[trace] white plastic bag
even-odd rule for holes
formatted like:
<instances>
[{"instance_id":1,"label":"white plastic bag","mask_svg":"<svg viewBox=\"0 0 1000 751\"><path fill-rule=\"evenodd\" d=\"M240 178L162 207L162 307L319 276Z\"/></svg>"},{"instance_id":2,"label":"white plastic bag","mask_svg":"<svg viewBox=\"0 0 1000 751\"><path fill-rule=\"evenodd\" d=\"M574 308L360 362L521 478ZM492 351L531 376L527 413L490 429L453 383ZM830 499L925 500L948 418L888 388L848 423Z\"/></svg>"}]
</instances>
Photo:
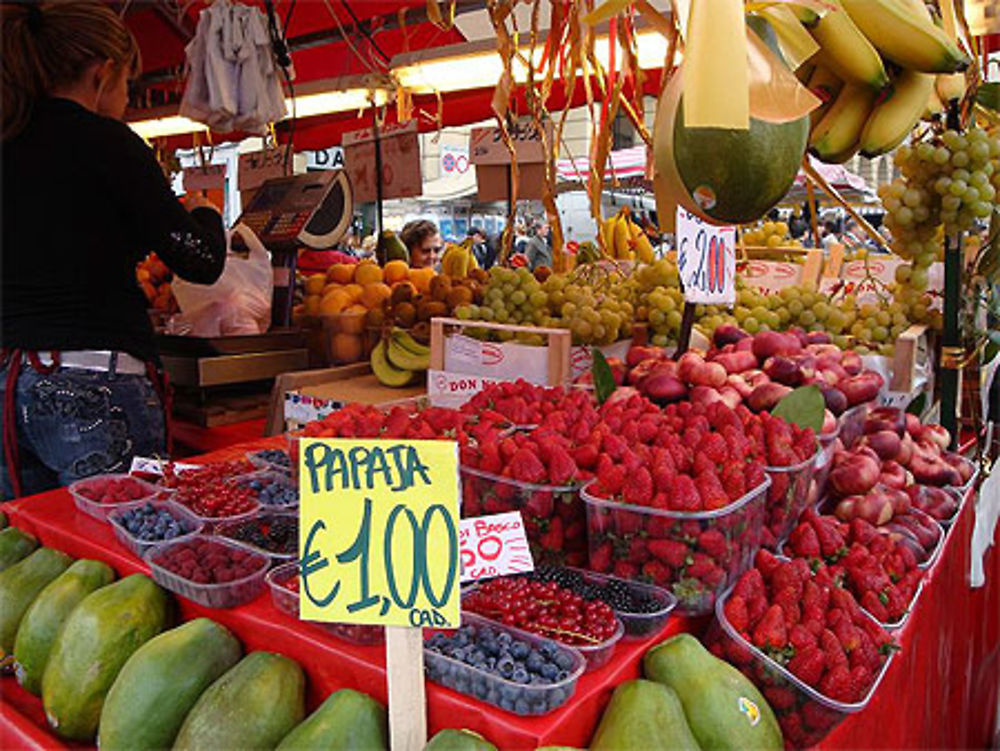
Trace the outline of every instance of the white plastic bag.
<instances>
[{"instance_id":1,"label":"white plastic bag","mask_svg":"<svg viewBox=\"0 0 1000 751\"><path fill-rule=\"evenodd\" d=\"M253 231L239 223L227 235L227 246L234 233L238 233L249 250L248 259L228 252L222 276L213 284L208 286L177 280L171 286L182 313L173 318L168 327L168 333L181 333L203 337L265 333L270 325L273 288L273 272L269 254Z\"/></svg>"}]
</instances>

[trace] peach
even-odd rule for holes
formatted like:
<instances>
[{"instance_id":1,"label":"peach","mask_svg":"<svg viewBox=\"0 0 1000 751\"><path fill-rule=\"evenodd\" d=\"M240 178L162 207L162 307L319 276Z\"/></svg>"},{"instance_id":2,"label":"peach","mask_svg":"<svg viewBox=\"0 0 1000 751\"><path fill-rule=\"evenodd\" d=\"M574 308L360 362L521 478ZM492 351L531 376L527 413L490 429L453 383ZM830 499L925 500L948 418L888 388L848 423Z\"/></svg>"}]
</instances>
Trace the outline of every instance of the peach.
<instances>
[{"instance_id":1,"label":"peach","mask_svg":"<svg viewBox=\"0 0 1000 751\"><path fill-rule=\"evenodd\" d=\"M928 460L925 456L915 454L910 463L909 468L916 482L923 484L938 486L961 484L961 476L956 468L951 466L941 459Z\"/></svg>"},{"instance_id":2,"label":"peach","mask_svg":"<svg viewBox=\"0 0 1000 751\"><path fill-rule=\"evenodd\" d=\"M821 345L830 344L832 340L829 334L823 331L811 331L806 334L806 338L808 346L815 345Z\"/></svg>"},{"instance_id":3,"label":"peach","mask_svg":"<svg viewBox=\"0 0 1000 751\"><path fill-rule=\"evenodd\" d=\"M929 425L923 425L919 438L934 443L942 450L946 450L951 443L951 437L948 431L941 425Z\"/></svg>"},{"instance_id":4,"label":"peach","mask_svg":"<svg viewBox=\"0 0 1000 751\"><path fill-rule=\"evenodd\" d=\"M873 488L879 479L881 467L879 461L858 451L844 458L842 453L835 456L834 465L828 478L831 485L840 496L866 493Z\"/></svg>"},{"instance_id":5,"label":"peach","mask_svg":"<svg viewBox=\"0 0 1000 751\"><path fill-rule=\"evenodd\" d=\"M699 366L694 368L688 381L694 385L701 385L719 388L726 384L727 378L727 374L726 370L720 363L714 362L703 363Z\"/></svg>"},{"instance_id":6,"label":"peach","mask_svg":"<svg viewBox=\"0 0 1000 751\"><path fill-rule=\"evenodd\" d=\"M898 434L890 430L879 430L865 436L862 440L874 450L882 460L890 460L894 459L898 456L901 445L901 440Z\"/></svg>"},{"instance_id":7,"label":"peach","mask_svg":"<svg viewBox=\"0 0 1000 751\"><path fill-rule=\"evenodd\" d=\"M705 363L704 359L700 354L690 351L683 354L677 362L678 368L678 376L680 380L686 383L692 383L695 372L700 370Z\"/></svg>"},{"instance_id":8,"label":"peach","mask_svg":"<svg viewBox=\"0 0 1000 751\"><path fill-rule=\"evenodd\" d=\"M728 385L723 385L719 391L723 402L731 409L735 410L742 402L742 396L736 389Z\"/></svg>"},{"instance_id":9,"label":"peach","mask_svg":"<svg viewBox=\"0 0 1000 751\"><path fill-rule=\"evenodd\" d=\"M915 439L919 437L922 428L922 424L917 416L906 412L905 419L905 430Z\"/></svg>"},{"instance_id":10,"label":"peach","mask_svg":"<svg viewBox=\"0 0 1000 751\"><path fill-rule=\"evenodd\" d=\"M725 369L728 374L740 373L757 368L757 360L752 352L744 351L732 351L730 352L723 352L715 355L711 358L712 362L721 364Z\"/></svg>"},{"instance_id":11,"label":"peach","mask_svg":"<svg viewBox=\"0 0 1000 751\"><path fill-rule=\"evenodd\" d=\"M913 451L915 446L914 442L909 433L904 433L900 443L900 448L895 461L907 467L913 455Z\"/></svg>"},{"instance_id":12,"label":"peach","mask_svg":"<svg viewBox=\"0 0 1000 751\"><path fill-rule=\"evenodd\" d=\"M690 389L689 398L692 404L705 406L706 407L714 403L723 401L721 393L714 388L704 385L695 385Z\"/></svg>"},{"instance_id":13,"label":"peach","mask_svg":"<svg viewBox=\"0 0 1000 751\"><path fill-rule=\"evenodd\" d=\"M945 452L943 456L944 461L957 470L961 479L961 484L965 484L971 479L973 472L973 465L958 454L951 452Z\"/></svg>"},{"instance_id":14,"label":"peach","mask_svg":"<svg viewBox=\"0 0 1000 751\"><path fill-rule=\"evenodd\" d=\"M837 385L846 397L850 407L875 399L884 384L883 376L873 371L866 371L842 381Z\"/></svg>"},{"instance_id":15,"label":"peach","mask_svg":"<svg viewBox=\"0 0 1000 751\"><path fill-rule=\"evenodd\" d=\"M647 376L642 382L641 390L648 398L659 403L672 402L684 398L688 392L687 388L682 381L665 371L657 371Z\"/></svg>"},{"instance_id":16,"label":"peach","mask_svg":"<svg viewBox=\"0 0 1000 751\"><path fill-rule=\"evenodd\" d=\"M727 385L735 390L740 394L741 398L746 398L752 393L753 389L741 374L734 373L729 375L727 378Z\"/></svg>"},{"instance_id":17,"label":"peach","mask_svg":"<svg viewBox=\"0 0 1000 751\"><path fill-rule=\"evenodd\" d=\"M769 381L758 386L754 389L746 399L748 408L756 412L772 409L783 398L793 390L787 386Z\"/></svg>"},{"instance_id":18,"label":"peach","mask_svg":"<svg viewBox=\"0 0 1000 751\"><path fill-rule=\"evenodd\" d=\"M726 324L716 328L713 334L713 342L716 347L722 347L728 344L733 344L741 340L749 338L750 335L734 325Z\"/></svg>"},{"instance_id":19,"label":"peach","mask_svg":"<svg viewBox=\"0 0 1000 751\"><path fill-rule=\"evenodd\" d=\"M870 411L865 419L864 433L873 433L885 431L890 431L900 436L904 435L906 421L902 410L891 407L878 407Z\"/></svg>"},{"instance_id":20,"label":"peach","mask_svg":"<svg viewBox=\"0 0 1000 751\"><path fill-rule=\"evenodd\" d=\"M787 355L794 354L802 349L802 345L798 338L793 335L772 331L763 331L754 335L753 342L753 354L761 361L776 355Z\"/></svg>"},{"instance_id":21,"label":"peach","mask_svg":"<svg viewBox=\"0 0 1000 751\"><path fill-rule=\"evenodd\" d=\"M768 358L763 365L763 371L772 381L789 386L798 386L802 381L802 372L796 363L788 357L777 355Z\"/></svg>"},{"instance_id":22,"label":"peach","mask_svg":"<svg viewBox=\"0 0 1000 751\"><path fill-rule=\"evenodd\" d=\"M837 427L837 419L829 409L824 409L824 418L820 433L824 435L828 435L834 433Z\"/></svg>"},{"instance_id":23,"label":"peach","mask_svg":"<svg viewBox=\"0 0 1000 751\"><path fill-rule=\"evenodd\" d=\"M820 384L819 387L824 399L825 404L828 410L837 416L844 412L847 408L847 400L845 395L836 386Z\"/></svg>"},{"instance_id":24,"label":"peach","mask_svg":"<svg viewBox=\"0 0 1000 751\"><path fill-rule=\"evenodd\" d=\"M832 344L810 344L804 350L818 358L817 360L824 358L839 364L843 355L843 350Z\"/></svg>"},{"instance_id":25,"label":"peach","mask_svg":"<svg viewBox=\"0 0 1000 751\"><path fill-rule=\"evenodd\" d=\"M627 352L625 361L628 368L634 368L642 362L646 360L661 360L665 358L666 354L662 348L651 346L631 346Z\"/></svg>"},{"instance_id":26,"label":"peach","mask_svg":"<svg viewBox=\"0 0 1000 751\"><path fill-rule=\"evenodd\" d=\"M905 489L907 482L907 472L904 467L894 460L884 461L881 471L879 482L888 487L901 490Z\"/></svg>"},{"instance_id":27,"label":"peach","mask_svg":"<svg viewBox=\"0 0 1000 751\"><path fill-rule=\"evenodd\" d=\"M840 363L848 373L850 375L857 375L863 370L863 363L860 355L852 351L845 351L842 356Z\"/></svg>"},{"instance_id":28,"label":"peach","mask_svg":"<svg viewBox=\"0 0 1000 751\"><path fill-rule=\"evenodd\" d=\"M753 338L749 337L739 340L735 345L735 351L740 351L753 352Z\"/></svg>"}]
</instances>

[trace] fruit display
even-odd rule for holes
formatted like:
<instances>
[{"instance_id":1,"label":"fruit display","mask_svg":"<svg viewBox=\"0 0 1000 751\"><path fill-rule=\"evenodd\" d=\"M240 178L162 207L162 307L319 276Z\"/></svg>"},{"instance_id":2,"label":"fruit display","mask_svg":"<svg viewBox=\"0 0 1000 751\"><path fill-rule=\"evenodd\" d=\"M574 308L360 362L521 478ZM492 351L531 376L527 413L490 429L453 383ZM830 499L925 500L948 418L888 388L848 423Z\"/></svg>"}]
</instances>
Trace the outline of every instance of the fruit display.
<instances>
[{"instance_id":1,"label":"fruit display","mask_svg":"<svg viewBox=\"0 0 1000 751\"><path fill-rule=\"evenodd\" d=\"M42 697L46 719L60 737L79 741L90 741L95 737L104 701L121 669L136 650L166 627L170 609L167 594L145 575L135 574L98 589L85 597L72 611L59 632L51 649L42 680Z\"/></svg>"},{"instance_id":2,"label":"fruit display","mask_svg":"<svg viewBox=\"0 0 1000 751\"><path fill-rule=\"evenodd\" d=\"M622 260L637 261L648 264L654 262L654 251L650 240L644 229L632 220L631 212L627 207L623 207L617 214L603 221L599 230L606 254L615 260Z\"/></svg>"},{"instance_id":3,"label":"fruit display","mask_svg":"<svg viewBox=\"0 0 1000 751\"><path fill-rule=\"evenodd\" d=\"M0 573L0 661L7 666L11 662L18 628L24 614L41 591L67 569L73 560L61 552L43 546L31 553L21 560Z\"/></svg>"},{"instance_id":4,"label":"fruit display","mask_svg":"<svg viewBox=\"0 0 1000 751\"><path fill-rule=\"evenodd\" d=\"M305 718L305 677L298 663L278 654L256 650L248 654L213 682L198 698L186 716L177 734L173 747L177 751L224 748L272 749Z\"/></svg>"},{"instance_id":5,"label":"fruit display","mask_svg":"<svg viewBox=\"0 0 1000 751\"><path fill-rule=\"evenodd\" d=\"M234 483L253 492L255 498L262 506L275 507L286 507L298 505L299 495L297 486L285 472L277 471L264 471L235 479Z\"/></svg>"},{"instance_id":6,"label":"fruit display","mask_svg":"<svg viewBox=\"0 0 1000 751\"><path fill-rule=\"evenodd\" d=\"M691 634L681 633L649 649L643 657L643 672L646 678L668 687L679 697L686 721L701 748L747 748L779 750L783 748L781 731L769 704L756 688L738 671L712 654Z\"/></svg>"},{"instance_id":7,"label":"fruit display","mask_svg":"<svg viewBox=\"0 0 1000 751\"><path fill-rule=\"evenodd\" d=\"M919 590L925 572L917 566L926 558L921 548L919 559L905 536L879 528L858 517L848 524L829 516L822 516L810 509L803 518L782 551L794 557L806 559L814 570L823 565L828 566L835 582L847 589L866 610L886 627L897 627L901 625Z\"/></svg>"},{"instance_id":8,"label":"fruit display","mask_svg":"<svg viewBox=\"0 0 1000 751\"><path fill-rule=\"evenodd\" d=\"M299 542L298 529L298 516L294 513L287 513L263 511L251 519L220 524L215 530L218 535L249 545L273 556L287 559L297 557Z\"/></svg>"},{"instance_id":9,"label":"fruit display","mask_svg":"<svg viewBox=\"0 0 1000 751\"><path fill-rule=\"evenodd\" d=\"M155 311L170 314L179 312L179 307L177 301L172 292L171 285L173 274L155 253L150 253L136 268L136 279L146 298L150 308Z\"/></svg>"},{"instance_id":10,"label":"fruit display","mask_svg":"<svg viewBox=\"0 0 1000 751\"><path fill-rule=\"evenodd\" d=\"M35 695L41 694L42 680L52 647L59 630L72 611L87 595L111 583L115 576L111 568L102 562L91 560L79 560L74 562L40 591L25 611L18 627L13 649L15 674L18 682L25 690Z\"/></svg>"},{"instance_id":11,"label":"fruit display","mask_svg":"<svg viewBox=\"0 0 1000 751\"><path fill-rule=\"evenodd\" d=\"M150 484L126 474L105 474L82 479L69 486L69 491L77 505L81 510L99 519L105 519L109 513L122 504L135 504L150 500L157 495L158 489Z\"/></svg>"},{"instance_id":12,"label":"fruit display","mask_svg":"<svg viewBox=\"0 0 1000 751\"><path fill-rule=\"evenodd\" d=\"M242 649L238 640L224 627L206 618L197 618L154 637L141 646L124 665L107 694L100 714L98 746L106 751L150 751L171 747L186 717L204 691L239 661Z\"/></svg>"},{"instance_id":13,"label":"fruit display","mask_svg":"<svg viewBox=\"0 0 1000 751\"><path fill-rule=\"evenodd\" d=\"M564 590L568 590L589 602L602 602L610 606L623 624L626 638L647 636L661 631L676 603L676 598L668 592L658 587L637 582L630 582L613 577L570 567L540 566L529 576L543 582L555 582Z\"/></svg>"},{"instance_id":14,"label":"fruit display","mask_svg":"<svg viewBox=\"0 0 1000 751\"><path fill-rule=\"evenodd\" d=\"M742 238L744 245L752 247L765 247L769 248L790 247L798 248L802 247L800 242L791 238L788 225L785 221L772 221L768 220L755 225L749 229L743 229Z\"/></svg>"},{"instance_id":15,"label":"fruit display","mask_svg":"<svg viewBox=\"0 0 1000 751\"><path fill-rule=\"evenodd\" d=\"M578 649L587 660L587 670L599 669L610 660L625 629L609 604L596 600L589 600L552 580L545 581L530 577L499 577L478 584L462 595L462 609L464 613L473 613L518 629L537 634ZM547 680L554 680L558 671L555 665L544 666L529 656L525 662L529 672L537 673Z\"/></svg>"},{"instance_id":16,"label":"fruit display","mask_svg":"<svg viewBox=\"0 0 1000 751\"><path fill-rule=\"evenodd\" d=\"M883 675L896 645L887 631L862 610L850 592L838 586L830 570L824 566L813 572L805 559L783 560L764 550L757 554L755 566L744 573L728 595L720 600L716 608L716 624L706 638L711 652L733 664L758 687L778 719L787 747L804 749L821 741L858 703L867 701Z\"/></svg>"},{"instance_id":17,"label":"fruit display","mask_svg":"<svg viewBox=\"0 0 1000 751\"><path fill-rule=\"evenodd\" d=\"M229 481L236 476L246 474L253 467L246 460L237 460L184 471L176 474L170 464L165 468L163 484L175 491L169 496L171 500L185 507L202 520L214 520L234 517L252 513L259 507L254 490Z\"/></svg>"},{"instance_id":18,"label":"fruit display","mask_svg":"<svg viewBox=\"0 0 1000 751\"><path fill-rule=\"evenodd\" d=\"M235 607L256 598L264 589L264 578L270 563L270 557L222 537L197 535L189 539L161 545L148 552L144 558L152 570L154 580L162 586L207 607L226 608Z\"/></svg>"},{"instance_id":19,"label":"fruit display","mask_svg":"<svg viewBox=\"0 0 1000 751\"><path fill-rule=\"evenodd\" d=\"M459 630L435 633L425 640L425 668L428 679L520 716L545 714L565 704L575 692L577 680L584 670L584 660L578 651L559 646L552 640L508 628L473 615L466 615Z\"/></svg>"}]
</instances>

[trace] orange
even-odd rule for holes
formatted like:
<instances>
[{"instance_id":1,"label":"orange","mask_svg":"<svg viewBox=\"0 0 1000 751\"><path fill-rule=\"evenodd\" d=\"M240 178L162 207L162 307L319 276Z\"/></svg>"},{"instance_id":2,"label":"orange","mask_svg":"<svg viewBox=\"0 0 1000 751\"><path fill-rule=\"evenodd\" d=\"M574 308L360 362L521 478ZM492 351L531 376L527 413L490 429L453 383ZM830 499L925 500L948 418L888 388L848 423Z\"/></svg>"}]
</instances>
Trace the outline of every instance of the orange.
<instances>
[{"instance_id":1,"label":"orange","mask_svg":"<svg viewBox=\"0 0 1000 751\"><path fill-rule=\"evenodd\" d=\"M391 291L390 287L383 283L374 283L365 285L361 296L360 301L367 309L372 309L380 307L391 295Z\"/></svg>"},{"instance_id":2,"label":"orange","mask_svg":"<svg viewBox=\"0 0 1000 751\"><path fill-rule=\"evenodd\" d=\"M429 293L431 280L435 277L435 271L431 268L421 268L419 269L410 269L409 274L409 280L420 293Z\"/></svg>"},{"instance_id":3,"label":"orange","mask_svg":"<svg viewBox=\"0 0 1000 751\"><path fill-rule=\"evenodd\" d=\"M310 316L318 316L320 313L320 309L321 299L319 295L309 295L304 298L304 314Z\"/></svg>"},{"instance_id":4,"label":"orange","mask_svg":"<svg viewBox=\"0 0 1000 751\"><path fill-rule=\"evenodd\" d=\"M319 305L319 314L324 315L335 315L339 313L350 305L352 301L349 295L343 290L334 290L323 297Z\"/></svg>"},{"instance_id":5,"label":"orange","mask_svg":"<svg viewBox=\"0 0 1000 751\"><path fill-rule=\"evenodd\" d=\"M327 272L327 277L328 281L348 285L352 282L354 273L354 265L350 264L338 263L332 265Z\"/></svg>"},{"instance_id":6,"label":"orange","mask_svg":"<svg viewBox=\"0 0 1000 751\"><path fill-rule=\"evenodd\" d=\"M336 333L330 340L330 359L339 364L357 362L362 358L363 350L361 337L357 334L345 333Z\"/></svg>"},{"instance_id":7,"label":"orange","mask_svg":"<svg viewBox=\"0 0 1000 751\"><path fill-rule=\"evenodd\" d=\"M340 333L360 334L364 331L367 309L361 305L351 305L343 311L338 318L337 327Z\"/></svg>"},{"instance_id":8,"label":"orange","mask_svg":"<svg viewBox=\"0 0 1000 751\"><path fill-rule=\"evenodd\" d=\"M385 266L383 272L385 283L391 285L408 279L409 271L409 266L404 260L391 260Z\"/></svg>"},{"instance_id":9,"label":"orange","mask_svg":"<svg viewBox=\"0 0 1000 751\"><path fill-rule=\"evenodd\" d=\"M355 269L353 280L356 284L365 285L383 282L383 271L374 261L365 261L358 264Z\"/></svg>"},{"instance_id":10,"label":"orange","mask_svg":"<svg viewBox=\"0 0 1000 751\"><path fill-rule=\"evenodd\" d=\"M321 296L325 296L331 292L335 290L343 290L346 286L338 283L330 282L325 285L320 293Z\"/></svg>"},{"instance_id":11,"label":"orange","mask_svg":"<svg viewBox=\"0 0 1000 751\"><path fill-rule=\"evenodd\" d=\"M322 274L315 274L308 277L305 282L305 290L306 294L321 294L326 283L326 277Z\"/></svg>"},{"instance_id":12,"label":"orange","mask_svg":"<svg viewBox=\"0 0 1000 751\"><path fill-rule=\"evenodd\" d=\"M348 294L352 303L357 302L361 297L363 293L363 287L359 284L351 283L343 287L343 291Z\"/></svg>"}]
</instances>

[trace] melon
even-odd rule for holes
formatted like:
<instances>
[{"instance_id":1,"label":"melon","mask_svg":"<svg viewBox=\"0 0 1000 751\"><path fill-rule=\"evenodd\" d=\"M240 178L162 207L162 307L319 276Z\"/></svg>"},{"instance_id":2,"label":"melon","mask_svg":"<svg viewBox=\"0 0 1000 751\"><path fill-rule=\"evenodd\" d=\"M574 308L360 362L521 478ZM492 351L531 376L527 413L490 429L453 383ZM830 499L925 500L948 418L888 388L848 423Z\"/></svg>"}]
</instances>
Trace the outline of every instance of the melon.
<instances>
[{"instance_id":1,"label":"melon","mask_svg":"<svg viewBox=\"0 0 1000 751\"><path fill-rule=\"evenodd\" d=\"M751 116L748 130L685 127L683 115L683 89L684 73L682 65L674 74L659 100L654 127L655 189L661 222L672 226L676 204L712 224L742 224L757 221L779 202L789 190L801 165L807 146L810 122L808 115L783 123L765 121Z\"/></svg>"}]
</instances>

